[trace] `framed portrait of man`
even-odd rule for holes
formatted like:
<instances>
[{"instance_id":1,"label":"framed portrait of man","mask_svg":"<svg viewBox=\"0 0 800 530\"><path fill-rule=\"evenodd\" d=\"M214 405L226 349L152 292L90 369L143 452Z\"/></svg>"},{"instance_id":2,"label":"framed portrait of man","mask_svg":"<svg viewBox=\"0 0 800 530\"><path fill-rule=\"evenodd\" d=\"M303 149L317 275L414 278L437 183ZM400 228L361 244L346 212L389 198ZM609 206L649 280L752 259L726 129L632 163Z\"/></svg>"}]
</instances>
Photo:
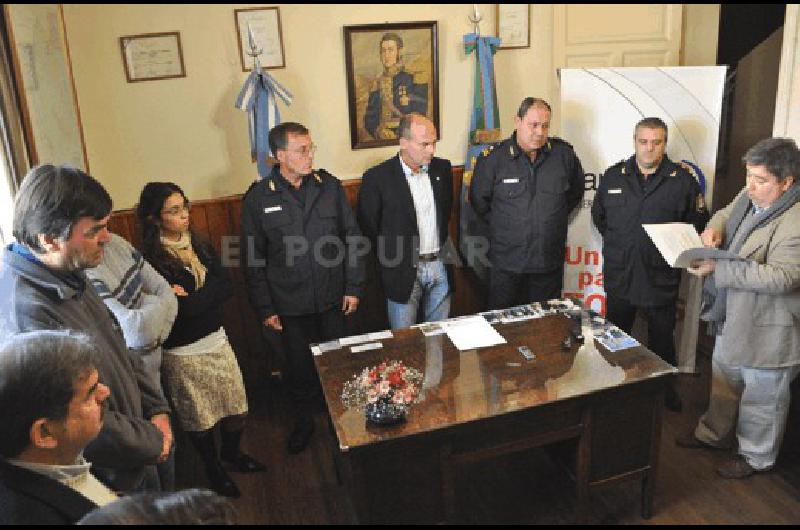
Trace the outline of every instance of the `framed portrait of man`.
<instances>
[{"instance_id":1,"label":"framed portrait of man","mask_svg":"<svg viewBox=\"0 0 800 530\"><path fill-rule=\"evenodd\" d=\"M437 22L433 21L345 26L344 31L349 116L350 120L351 148L359 149L393 145L398 145L398 128L400 119L403 115L414 112L422 114L430 118L439 131L438 53L437 46Z\"/></svg>"}]
</instances>

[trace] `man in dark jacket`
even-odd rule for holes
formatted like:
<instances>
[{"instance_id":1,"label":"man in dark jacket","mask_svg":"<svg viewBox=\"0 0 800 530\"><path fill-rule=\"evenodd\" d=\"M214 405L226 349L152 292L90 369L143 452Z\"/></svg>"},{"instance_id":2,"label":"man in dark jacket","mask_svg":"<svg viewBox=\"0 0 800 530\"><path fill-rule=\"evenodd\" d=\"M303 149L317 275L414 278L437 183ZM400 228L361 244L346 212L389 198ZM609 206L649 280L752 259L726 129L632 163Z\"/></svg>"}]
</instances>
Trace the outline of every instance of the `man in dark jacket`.
<instances>
[{"instance_id":1,"label":"man in dark jacket","mask_svg":"<svg viewBox=\"0 0 800 530\"><path fill-rule=\"evenodd\" d=\"M452 170L450 162L433 156L437 139L436 129L430 120L420 114L409 114L400 121L400 151L398 155L368 170L364 175L358 198L358 215L359 223L375 251L384 289L387 295L388 316L392 328L409 327L416 322L418 309L422 304L424 321L444 320L449 316L450 296L453 284L441 256L447 241L452 199Z\"/></svg>"},{"instance_id":2,"label":"man in dark jacket","mask_svg":"<svg viewBox=\"0 0 800 530\"><path fill-rule=\"evenodd\" d=\"M111 209L111 199L100 183L80 170L64 166L43 165L32 169L25 178L15 200L13 232L17 242L4 249L0 284L0 330L8 334L35 330L70 329L89 334L101 355L97 359L100 381L111 389L106 417L100 435L86 447L86 457L94 463L97 475L116 491L131 491L144 488L159 488L154 465L168 457L172 439L168 416L169 408L161 392L149 378L139 357L129 353L119 326L88 282L83 270L98 265L103 257L103 245L111 239L107 227Z\"/></svg>"},{"instance_id":3,"label":"man in dark jacket","mask_svg":"<svg viewBox=\"0 0 800 530\"><path fill-rule=\"evenodd\" d=\"M266 327L281 332L286 356L286 380L295 409L295 426L286 446L291 454L304 450L313 431L312 404L318 392L318 382L309 343L336 339L344 334L344 316L357 310L364 284L363 248L359 229L340 182L325 170L312 170L314 147L308 130L299 123L287 122L276 126L269 133L270 148L279 162L268 177L253 184L244 196L242 211L242 257L251 303Z\"/></svg>"},{"instance_id":4,"label":"man in dark jacket","mask_svg":"<svg viewBox=\"0 0 800 530\"><path fill-rule=\"evenodd\" d=\"M642 228L642 224L679 222L692 223L698 231L702 230L709 218L699 185L692 175L665 155L668 131L665 123L660 118L645 118L636 125L634 135L635 155L608 168L603 175L592 206L593 221L603 237L603 260L604 284L607 297L607 318L626 332L631 331L637 310L641 310L648 324L648 346L666 362L676 366L676 359L673 334L676 320L675 309L681 271L670 267ZM681 410L681 401L672 386L667 386L666 406L675 411Z\"/></svg>"},{"instance_id":5,"label":"man in dark jacket","mask_svg":"<svg viewBox=\"0 0 800 530\"><path fill-rule=\"evenodd\" d=\"M112 502L117 496L90 473L90 464L82 455L83 449L100 431L103 420L103 404L109 394L109 388L99 382L95 361L97 353L87 338L67 331L35 331L15 335L0 346L0 489L0 525L19 524L73 524L93 508Z\"/></svg>"},{"instance_id":6,"label":"man in dark jacket","mask_svg":"<svg viewBox=\"0 0 800 530\"><path fill-rule=\"evenodd\" d=\"M566 239L569 213L581 202L584 191L584 173L580 162L571 145L559 139L548 137L552 108L542 99L528 97L523 100L515 118L515 131L510 138L485 151L477 160L470 185L470 201L475 211L489 224L490 242L489 306L493 309L561 297Z\"/></svg>"}]
</instances>

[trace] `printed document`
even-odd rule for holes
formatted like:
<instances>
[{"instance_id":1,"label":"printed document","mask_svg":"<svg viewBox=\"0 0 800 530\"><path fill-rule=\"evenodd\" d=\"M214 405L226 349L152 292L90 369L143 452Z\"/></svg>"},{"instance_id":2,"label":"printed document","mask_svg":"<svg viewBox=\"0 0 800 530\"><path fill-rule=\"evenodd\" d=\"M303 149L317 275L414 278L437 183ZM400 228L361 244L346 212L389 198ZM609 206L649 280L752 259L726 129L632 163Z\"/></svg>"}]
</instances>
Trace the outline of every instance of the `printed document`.
<instances>
[{"instance_id":1,"label":"printed document","mask_svg":"<svg viewBox=\"0 0 800 530\"><path fill-rule=\"evenodd\" d=\"M451 321L444 321L440 323L445 332L456 347L460 350L469 350L481 347L486 347L506 343L506 341L486 320L483 316L476 315L469 317L463 318Z\"/></svg>"},{"instance_id":2,"label":"printed document","mask_svg":"<svg viewBox=\"0 0 800 530\"><path fill-rule=\"evenodd\" d=\"M668 264L674 268L688 268L693 261L701 259L723 259L742 260L740 256L730 252L711 247L704 247L699 235L692 224L684 223L664 223L662 224L642 224L644 229Z\"/></svg>"}]
</instances>

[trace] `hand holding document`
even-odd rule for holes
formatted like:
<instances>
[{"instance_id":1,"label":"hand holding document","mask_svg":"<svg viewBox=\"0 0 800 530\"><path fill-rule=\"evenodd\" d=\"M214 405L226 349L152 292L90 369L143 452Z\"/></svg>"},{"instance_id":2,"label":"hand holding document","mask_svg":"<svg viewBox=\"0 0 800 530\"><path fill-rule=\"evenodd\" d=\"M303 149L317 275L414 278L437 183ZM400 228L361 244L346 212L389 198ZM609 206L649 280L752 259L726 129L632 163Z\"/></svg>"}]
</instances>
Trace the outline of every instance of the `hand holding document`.
<instances>
[{"instance_id":1,"label":"hand holding document","mask_svg":"<svg viewBox=\"0 0 800 530\"><path fill-rule=\"evenodd\" d=\"M662 224L642 224L644 229L666 261L672 268L688 268L694 260L711 259L718 259L741 260L742 258L736 254L716 248L704 246L696 230L690 223L664 223Z\"/></svg>"}]
</instances>

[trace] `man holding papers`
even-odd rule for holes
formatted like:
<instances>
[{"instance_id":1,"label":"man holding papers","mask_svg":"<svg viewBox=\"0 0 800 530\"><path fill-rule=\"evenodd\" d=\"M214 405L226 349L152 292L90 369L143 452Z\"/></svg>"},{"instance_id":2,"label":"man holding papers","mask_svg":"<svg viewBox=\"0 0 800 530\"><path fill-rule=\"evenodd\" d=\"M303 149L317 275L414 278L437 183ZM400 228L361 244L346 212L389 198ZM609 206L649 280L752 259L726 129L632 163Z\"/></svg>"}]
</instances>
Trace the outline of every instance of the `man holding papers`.
<instances>
[{"instance_id":1,"label":"man holding papers","mask_svg":"<svg viewBox=\"0 0 800 530\"><path fill-rule=\"evenodd\" d=\"M800 171L800 151L793 140L786 138L773 138L760 141L746 153L747 185L732 203L715 214L701 238L706 245L720 247L739 256L740 260L712 259L697 261L689 272L706 277L702 318L709 322L709 331L715 333L716 339L712 360L712 379L709 406L694 432L676 440L682 447L731 447L738 440L738 456L717 468L718 473L725 478L742 478L771 468L775 463L785 428L790 402L790 384L800 370L800 187L797 182Z\"/></svg>"},{"instance_id":2,"label":"man holding papers","mask_svg":"<svg viewBox=\"0 0 800 530\"><path fill-rule=\"evenodd\" d=\"M691 174L666 156L667 126L661 119L652 117L637 122L634 133L635 155L608 168L602 178L592 206L593 221L603 237L604 283L607 296L607 319L630 334L637 310L641 310L648 326L648 347L670 364L676 365L674 342L675 308L680 279L680 271L668 265L641 225L680 222L691 223L700 232L708 220L708 214L698 183ZM681 411L681 402L673 387L668 386L665 403L670 410Z\"/></svg>"}]
</instances>

